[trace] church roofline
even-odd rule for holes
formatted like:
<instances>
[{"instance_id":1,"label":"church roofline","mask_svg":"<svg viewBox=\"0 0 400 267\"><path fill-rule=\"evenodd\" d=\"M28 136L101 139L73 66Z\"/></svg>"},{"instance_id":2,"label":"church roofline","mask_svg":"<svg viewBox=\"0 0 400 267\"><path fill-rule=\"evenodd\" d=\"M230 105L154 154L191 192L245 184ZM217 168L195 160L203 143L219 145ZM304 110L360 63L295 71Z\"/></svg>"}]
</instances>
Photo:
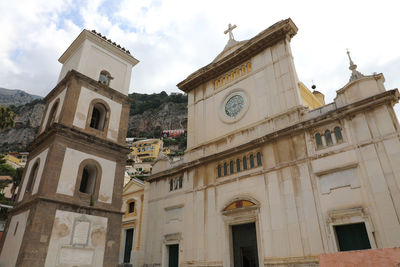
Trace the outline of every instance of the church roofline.
<instances>
[{"instance_id":1,"label":"church roofline","mask_svg":"<svg viewBox=\"0 0 400 267\"><path fill-rule=\"evenodd\" d=\"M240 47L230 54L222 58L216 62L213 62L198 70L176 85L179 89L187 93L199 85L219 76L228 70L230 70L233 66L241 63L265 49L286 38L290 39L297 33L298 29L292 20L289 18L278 22L271 26L246 42Z\"/></svg>"},{"instance_id":2,"label":"church roofline","mask_svg":"<svg viewBox=\"0 0 400 267\"><path fill-rule=\"evenodd\" d=\"M116 54L134 66L140 62L130 54L129 50L126 49L117 44L110 39L107 39L106 37L95 31L91 31L84 29L61 56L58 60L63 65L70 57L81 45L86 39L90 40L106 50L112 53Z\"/></svg>"},{"instance_id":3,"label":"church roofline","mask_svg":"<svg viewBox=\"0 0 400 267\"><path fill-rule=\"evenodd\" d=\"M343 93L346 89L352 85L357 82L359 82L362 80L374 79L377 80L382 79L382 82L385 82L385 79L383 74L382 73L378 73L378 74L367 75L363 75L357 79L351 80L344 86L340 89L336 91L337 95Z\"/></svg>"},{"instance_id":4,"label":"church roofline","mask_svg":"<svg viewBox=\"0 0 400 267\"><path fill-rule=\"evenodd\" d=\"M271 142L279 138L290 135L295 134L296 132L308 130L308 129L331 122L349 115L357 113L372 106L381 105L387 103L399 103L400 95L398 89L392 89L360 100L341 107L336 108L320 115L317 117L311 118L304 121L300 121L294 124L279 130L269 133L262 137L253 140L249 142L233 148L214 154L210 155L185 163L174 168L168 169L152 175L146 178L146 181L151 182L179 173L203 164L216 161L228 156L258 147L264 143Z\"/></svg>"}]
</instances>

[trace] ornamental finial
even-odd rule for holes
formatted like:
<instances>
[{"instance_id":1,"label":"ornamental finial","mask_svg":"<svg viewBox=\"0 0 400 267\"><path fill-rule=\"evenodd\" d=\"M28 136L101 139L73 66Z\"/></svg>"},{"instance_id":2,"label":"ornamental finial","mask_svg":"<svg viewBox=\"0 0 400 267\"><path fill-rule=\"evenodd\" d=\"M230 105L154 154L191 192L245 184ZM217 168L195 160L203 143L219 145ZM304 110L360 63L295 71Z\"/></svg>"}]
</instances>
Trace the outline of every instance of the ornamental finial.
<instances>
[{"instance_id":1,"label":"ornamental finial","mask_svg":"<svg viewBox=\"0 0 400 267\"><path fill-rule=\"evenodd\" d=\"M365 76L358 71L357 70L357 66L352 60L350 54L350 52L347 48L347 53L349 60L350 65L349 68L352 72L352 74L350 78L349 82L356 80L362 77L364 77Z\"/></svg>"}]
</instances>

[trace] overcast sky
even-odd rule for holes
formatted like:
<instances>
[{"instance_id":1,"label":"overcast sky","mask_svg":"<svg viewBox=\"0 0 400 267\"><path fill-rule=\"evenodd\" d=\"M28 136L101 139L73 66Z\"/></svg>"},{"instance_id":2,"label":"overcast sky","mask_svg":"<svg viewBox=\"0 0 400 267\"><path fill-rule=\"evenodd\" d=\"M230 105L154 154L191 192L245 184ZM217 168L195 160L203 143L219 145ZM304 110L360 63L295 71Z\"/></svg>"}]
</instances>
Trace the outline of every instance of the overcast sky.
<instances>
[{"instance_id":1,"label":"overcast sky","mask_svg":"<svg viewBox=\"0 0 400 267\"><path fill-rule=\"evenodd\" d=\"M130 92L151 93L178 91L176 84L201 67L211 62L216 55L222 50L228 40L228 36L223 34L229 22L238 26L233 33L237 41L248 39L280 20L290 17L299 28L291 43L296 68L300 80L310 88L313 80L317 89L326 95L327 102L333 101L336 91L345 85L350 77L346 48L350 49L353 60L358 66L358 70L364 74L369 74L382 72L385 76L387 89L397 88L400 84L400 61L399 6L398 1L272 1L262 0L258 1L246 0L237 1L207 0L140 0L110 1L92 0L88 1L60 0L0 0L0 14L1 35L0 40L0 87L15 89L22 89L30 93L45 96L56 84L61 65L57 60L84 27L90 30L95 29L128 49L141 62L133 68Z\"/></svg>"}]
</instances>

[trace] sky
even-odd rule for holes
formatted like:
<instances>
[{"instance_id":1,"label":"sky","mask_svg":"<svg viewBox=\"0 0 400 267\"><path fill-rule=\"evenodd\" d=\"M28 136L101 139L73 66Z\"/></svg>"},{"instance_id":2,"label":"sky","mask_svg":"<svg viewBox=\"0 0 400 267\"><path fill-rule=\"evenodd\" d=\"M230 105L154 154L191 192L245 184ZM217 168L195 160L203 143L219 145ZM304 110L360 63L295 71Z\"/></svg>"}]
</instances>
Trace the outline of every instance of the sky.
<instances>
[{"instance_id":1,"label":"sky","mask_svg":"<svg viewBox=\"0 0 400 267\"><path fill-rule=\"evenodd\" d=\"M346 84L350 76L349 64L346 49L350 50L353 61L358 65L358 70L366 76L375 72L384 74L386 90L400 87L400 54L399 13L400 1L340 1L291 1L249 0L244 1L206 0L197 1L187 0L92 0L88 1L68 0L0 0L0 14L1 35L0 42L0 87L12 89L21 89L33 94L45 96L55 87L61 67L58 59L71 43L84 28L98 31L130 50L131 54L141 62L133 68L130 92L143 93L178 92L177 84L198 69L212 61L222 50L228 40L228 36L223 33L230 22L238 26L233 32L235 39L239 41L249 39L276 22L290 17L299 29L297 35L293 37L291 44L296 70L300 80L310 88L312 84L316 84L318 90L326 95L326 102L332 102L337 91Z\"/></svg>"}]
</instances>

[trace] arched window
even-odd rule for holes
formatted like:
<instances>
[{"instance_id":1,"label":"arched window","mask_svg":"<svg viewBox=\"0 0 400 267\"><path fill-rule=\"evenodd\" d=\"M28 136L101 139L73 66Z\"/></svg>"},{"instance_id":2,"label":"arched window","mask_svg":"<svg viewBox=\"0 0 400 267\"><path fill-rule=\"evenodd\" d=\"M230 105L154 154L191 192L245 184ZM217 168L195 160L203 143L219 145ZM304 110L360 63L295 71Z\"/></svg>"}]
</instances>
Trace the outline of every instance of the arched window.
<instances>
[{"instance_id":1,"label":"arched window","mask_svg":"<svg viewBox=\"0 0 400 267\"><path fill-rule=\"evenodd\" d=\"M237 159L236 162L236 168L237 172L240 172L241 169L240 164L240 159Z\"/></svg>"},{"instance_id":2,"label":"arched window","mask_svg":"<svg viewBox=\"0 0 400 267\"><path fill-rule=\"evenodd\" d=\"M334 128L334 132L336 139L337 143L339 143L343 142L343 138L341 128L337 126Z\"/></svg>"},{"instance_id":3,"label":"arched window","mask_svg":"<svg viewBox=\"0 0 400 267\"><path fill-rule=\"evenodd\" d=\"M252 153L250 156L250 168L254 168L255 164L254 163L254 157Z\"/></svg>"},{"instance_id":4,"label":"arched window","mask_svg":"<svg viewBox=\"0 0 400 267\"><path fill-rule=\"evenodd\" d=\"M53 123L55 121L56 113L58 107L59 101L57 100L53 105L49 113L47 121L46 128L44 129L48 129Z\"/></svg>"},{"instance_id":5,"label":"arched window","mask_svg":"<svg viewBox=\"0 0 400 267\"><path fill-rule=\"evenodd\" d=\"M329 130L326 130L324 136L325 134L325 138L327 146L329 146L333 145L333 143L331 133Z\"/></svg>"},{"instance_id":6,"label":"arched window","mask_svg":"<svg viewBox=\"0 0 400 267\"><path fill-rule=\"evenodd\" d=\"M247 158L245 157L243 157L243 170L247 170Z\"/></svg>"},{"instance_id":7,"label":"arched window","mask_svg":"<svg viewBox=\"0 0 400 267\"><path fill-rule=\"evenodd\" d=\"M135 210L135 201L131 201L128 206L128 211L129 213L133 213Z\"/></svg>"},{"instance_id":8,"label":"arched window","mask_svg":"<svg viewBox=\"0 0 400 267\"><path fill-rule=\"evenodd\" d=\"M169 183L170 189L170 191L173 191L174 189L173 185L174 185L173 179L170 179Z\"/></svg>"},{"instance_id":9,"label":"arched window","mask_svg":"<svg viewBox=\"0 0 400 267\"><path fill-rule=\"evenodd\" d=\"M93 107L91 119L90 123L90 127L98 130L102 130L104 129L107 112L107 111L106 107L103 104L99 103L95 103Z\"/></svg>"},{"instance_id":10,"label":"arched window","mask_svg":"<svg viewBox=\"0 0 400 267\"><path fill-rule=\"evenodd\" d=\"M257 159L257 164L258 166L262 166L262 164L261 153L259 152L258 151L256 155Z\"/></svg>"},{"instance_id":11,"label":"arched window","mask_svg":"<svg viewBox=\"0 0 400 267\"><path fill-rule=\"evenodd\" d=\"M228 173L228 167L227 163L224 163L224 175L225 177Z\"/></svg>"},{"instance_id":12,"label":"arched window","mask_svg":"<svg viewBox=\"0 0 400 267\"><path fill-rule=\"evenodd\" d=\"M39 166L39 161L37 160L34 164L32 168L31 169L28 180L26 188L26 192L32 192L33 187L35 179L36 179L37 174Z\"/></svg>"},{"instance_id":13,"label":"arched window","mask_svg":"<svg viewBox=\"0 0 400 267\"><path fill-rule=\"evenodd\" d=\"M218 165L217 168L218 177L221 177L221 165Z\"/></svg>"},{"instance_id":14,"label":"arched window","mask_svg":"<svg viewBox=\"0 0 400 267\"><path fill-rule=\"evenodd\" d=\"M321 135L320 133L316 133L315 135L315 139L316 145L319 150L320 147L321 149L323 145Z\"/></svg>"},{"instance_id":15,"label":"arched window","mask_svg":"<svg viewBox=\"0 0 400 267\"><path fill-rule=\"evenodd\" d=\"M183 177L181 175L178 180L179 184L179 189L182 188L183 181Z\"/></svg>"},{"instance_id":16,"label":"arched window","mask_svg":"<svg viewBox=\"0 0 400 267\"><path fill-rule=\"evenodd\" d=\"M93 194L96 182L97 172L97 167L91 164L88 164L83 168L80 186L79 191L83 193L89 194Z\"/></svg>"},{"instance_id":17,"label":"arched window","mask_svg":"<svg viewBox=\"0 0 400 267\"><path fill-rule=\"evenodd\" d=\"M230 161L230 174L233 174L234 172L234 162L232 161Z\"/></svg>"},{"instance_id":18,"label":"arched window","mask_svg":"<svg viewBox=\"0 0 400 267\"><path fill-rule=\"evenodd\" d=\"M110 82L113 78L110 74L110 73L104 70L100 72L99 81L99 82L108 86L109 86Z\"/></svg>"}]
</instances>

